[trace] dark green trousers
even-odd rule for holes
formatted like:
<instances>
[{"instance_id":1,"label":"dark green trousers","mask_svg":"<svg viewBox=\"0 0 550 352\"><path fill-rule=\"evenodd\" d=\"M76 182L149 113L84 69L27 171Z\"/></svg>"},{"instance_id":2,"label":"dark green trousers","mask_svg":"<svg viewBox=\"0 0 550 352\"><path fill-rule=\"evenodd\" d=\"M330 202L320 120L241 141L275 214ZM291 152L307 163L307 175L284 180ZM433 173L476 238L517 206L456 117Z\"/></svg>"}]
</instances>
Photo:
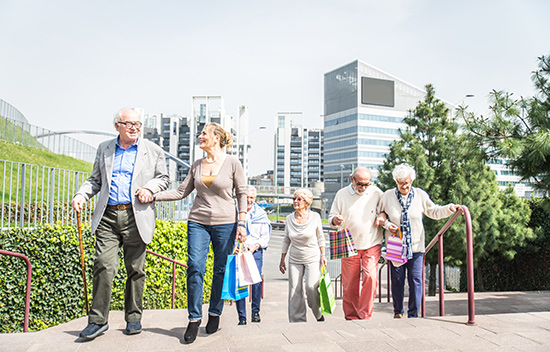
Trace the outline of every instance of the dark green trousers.
<instances>
[{"instance_id":1,"label":"dark green trousers","mask_svg":"<svg viewBox=\"0 0 550 352\"><path fill-rule=\"evenodd\" d=\"M145 268L146 246L139 234L135 221L132 209L120 210L107 208L95 233L96 237L96 257L94 262L93 285L93 301L88 318L88 323L103 324L107 322L109 313L113 280L118 270L119 250L123 246L124 256L124 261L127 273L127 278L125 290L125 321L130 322L140 322L143 309L143 295L145 280Z\"/></svg>"}]
</instances>

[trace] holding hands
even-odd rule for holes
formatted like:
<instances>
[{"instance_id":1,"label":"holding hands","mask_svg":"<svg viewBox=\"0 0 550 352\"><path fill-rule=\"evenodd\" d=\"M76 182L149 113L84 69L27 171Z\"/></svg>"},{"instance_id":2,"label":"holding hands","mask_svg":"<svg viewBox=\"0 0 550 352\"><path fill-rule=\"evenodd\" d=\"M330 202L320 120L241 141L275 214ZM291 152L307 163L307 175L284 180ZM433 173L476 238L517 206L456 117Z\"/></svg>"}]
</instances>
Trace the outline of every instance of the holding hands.
<instances>
[{"instance_id":1,"label":"holding hands","mask_svg":"<svg viewBox=\"0 0 550 352\"><path fill-rule=\"evenodd\" d=\"M138 188L135 194L137 196L141 203L148 203L153 201L154 199L154 197L152 193L149 189L143 188Z\"/></svg>"}]
</instances>

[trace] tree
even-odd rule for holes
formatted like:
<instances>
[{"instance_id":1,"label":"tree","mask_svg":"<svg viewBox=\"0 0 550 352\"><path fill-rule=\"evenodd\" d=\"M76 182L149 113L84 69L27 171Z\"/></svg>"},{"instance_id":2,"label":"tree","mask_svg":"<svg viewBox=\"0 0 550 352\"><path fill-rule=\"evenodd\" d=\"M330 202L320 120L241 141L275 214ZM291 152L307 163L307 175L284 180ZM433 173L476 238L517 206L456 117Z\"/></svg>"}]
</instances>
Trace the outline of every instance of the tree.
<instances>
[{"instance_id":1,"label":"tree","mask_svg":"<svg viewBox=\"0 0 550 352\"><path fill-rule=\"evenodd\" d=\"M479 261L495 252L505 252L512 256L515 247L524 243L526 238L532 236L532 231L526 227L529 220L529 208L513 192L503 193L499 191L495 175L486 164L486 154L479 147L479 137L459 132L459 124L449 116L449 111L445 104L435 97L435 88L428 84L426 88L426 96L404 120L408 127L400 131L400 139L392 143L389 154L380 171L379 181L383 189L395 188L395 182L390 173L396 165L405 162L414 167L418 175L412 186L424 189L436 204L452 203L466 205L471 213L474 238L474 262ZM465 266L466 244L464 227L454 225L445 236L445 260L447 264ZM426 242L431 240L447 220L435 221L425 218ZM430 294L435 294L435 267L437 263L437 257L434 250L425 258L430 267ZM513 220L514 229L506 223Z\"/></svg>"},{"instance_id":2,"label":"tree","mask_svg":"<svg viewBox=\"0 0 550 352\"><path fill-rule=\"evenodd\" d=\"M532 78L536 91L535 97L514 99L512 93L501 91L493 91L490 95L491 101L490 114L487 118L482 115L477 116L473 113L467 111L465 107L460 107L458 113L464 120L469 130L479 137L480 146L484 147L489 157L503 157L509 160L510 167L527 182L533 180L536 188L548 193L550 189L550 55L539 57L539 69L534 72Z\"/></svg>"}]
</instances>

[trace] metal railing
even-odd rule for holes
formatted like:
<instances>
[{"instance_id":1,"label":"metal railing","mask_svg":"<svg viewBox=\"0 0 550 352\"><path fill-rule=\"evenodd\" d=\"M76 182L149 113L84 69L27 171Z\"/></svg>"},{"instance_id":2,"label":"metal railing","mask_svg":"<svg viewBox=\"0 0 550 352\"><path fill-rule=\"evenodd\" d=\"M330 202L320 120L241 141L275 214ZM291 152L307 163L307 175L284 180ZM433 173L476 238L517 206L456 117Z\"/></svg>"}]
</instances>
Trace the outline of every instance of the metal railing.
<instances>
[{"instance_id":1,"label":"metal railing","mask_svg":"<svg viewBox=\"0 0 550 352\"><path fill-rule=\"evenodd\" d=\"M422 310L422 317L425 317L425 261L426 255L437 242L439 251L438 256L439 280L439 312L440 316L444 316L445 312L444 307L444 292L445 288L444 273L443 235L459 216L464 215L466 228L466 248L468 301L468 325L476 325L475 318L474 283L474 274L473 269L474 265L473 256L473 240L471 220L469 209L465 206L461 206L460 210L455 213L435 236L426 248L423 263L423 276L422 278L423 292L421 308Z\"/></svg>"},{"instance_id":2,"label":"metal railing","mask_svg":"<svg viewBox=\"0 0 550 352\"><path fill-rule=\"evenodd\" d=\"M146 250L147 253L151 254L160 258L168 261L172 263L172 275L173 273L172 280L172 309L176 308L175 307L175 291L176 271L176 265L179 265L185 268L188 266L175 260L162 255L154 252L150 250Z\"/></svg>"},{"instance_id":3,"label":"metal railing","mask_svg":"<svg viewBox=\"0 0 550 352\"><path fill-rule=\"evenodd\" d=\"M76 218L70 202L80 184L88 177L88 173L49 167L10 161L0 160L0 174L2 178L0 185L1 196L0 201L0 230L8 228L23 227L35 227L39 225L59 223L63 225L76 224ZM90 219L95 201L94 197L91 202L87 202L81 214L85 220Z\"/></svg>"},{"instance_id":4,"label":"metal railing","mask_svg":"<svg viewBox=\"0 0 550 352\"><path fill-rule=\"evenodd\" d=\"M25 260L27 268L27 274L26 293L25 304L24 323L24 327L23 331L28 333L30 306L31 281L32 277L32 268L29 258L24 255L20 253L10 252L11 251L0 250L0 254L5 255L21 258L21 259Z\"/></svg>"}]
</instances>

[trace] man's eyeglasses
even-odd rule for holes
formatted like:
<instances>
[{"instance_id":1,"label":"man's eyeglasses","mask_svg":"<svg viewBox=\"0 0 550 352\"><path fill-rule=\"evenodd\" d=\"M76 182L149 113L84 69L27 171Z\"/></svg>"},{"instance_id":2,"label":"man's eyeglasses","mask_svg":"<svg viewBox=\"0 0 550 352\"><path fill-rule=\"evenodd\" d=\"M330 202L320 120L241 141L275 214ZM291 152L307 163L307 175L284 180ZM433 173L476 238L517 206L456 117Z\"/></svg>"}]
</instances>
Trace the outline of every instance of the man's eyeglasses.
<instances>
[{"instance_id":1,"label":"man's eyeglasses","mask_svg":"<svg viewBox=\"0 0 550 352\"><path fill-rule=\"evenodd\" d=\"M126 122L120 121L116 123L120 124L125 125L126 129L129 129L134 128L139 129L142 127L142 123L138 121L139 122Z\"/></svg>"},{"instance_id":2,"label":"man's eyeglasses","mask_svg":"<svg viewBox=\"0 0 550 352\"><path fill-rule=\"evenodd\" d=\"M293 197L293 201L299 201L297 202L305 201L303 198L297 197Z\"/></svg>"},{"instance_id":3,"label":"man's eyeglasses","mask_svg":"<svg viewBox=\"0 0 550 352\"><path fill-rule=\"evenodd\" d=\"M356 185L356 186L361 187L367 187L371 185L371 181L369 181L365 183L359 182L354 179L356 178L353 178Z\"/></svg>"}]
</instances>

